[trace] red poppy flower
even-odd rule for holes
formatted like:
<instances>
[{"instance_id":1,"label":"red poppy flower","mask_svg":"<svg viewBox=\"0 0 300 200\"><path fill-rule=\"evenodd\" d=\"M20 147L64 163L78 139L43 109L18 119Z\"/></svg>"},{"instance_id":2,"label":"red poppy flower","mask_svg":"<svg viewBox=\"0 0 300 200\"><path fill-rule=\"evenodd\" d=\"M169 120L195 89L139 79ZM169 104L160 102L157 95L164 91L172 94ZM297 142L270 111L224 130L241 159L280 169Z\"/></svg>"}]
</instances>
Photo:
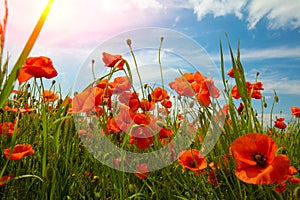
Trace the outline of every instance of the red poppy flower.
<instances>
[{"instance_id":1,"label":"red poppy flower","mask_svg":"<svg viewBox=\"0 0 300 200\"><path fill-rule=\"evenodd\" d=\"M152 101L150 101L146 99L142 99L139 103L140 107L143 111L149 111L154 109L154 102Z\"/></svg>"},{"instance_id":2,"label":"red poppy flower","mask_svg":"<svg viewBox=\"0 0 300 200\"><path fill-rule=\"evenodd\" d=\"M56 75L58 74L56 70L53 66L53 64L50 58L42 56L39 57L30 57L26 59L25 63L21 69L18 75L18 78L19 84L23 84L22 83L27 81L31 78L33 77L38 78L44 77L48 79L58 76Z\"/></svg>"},{"instance_id":3,"label":"red poppy flower","mask_svg":"<svg viewBox=\"0 0 300 200\"><path fill-rule=\"evenodd\" d=\"M118 93L128 90L130 90L131 86L130 80L125 76L119 76L121 77L116 77L113 82L112 85L114 86L113 91L113 93Z\"/></svg>"},{"instance_id":4,"label":"red poppy flower","mask_svg":"<svg viewBox=\"0 0 300 200\"><path fill-rule=\"evenodd\" d=\"M123 67L125 63L125 62L122 57L121 55L112 55L108 53L104 52L102 53L103 57L102 59L105 65L105 66L110 67L114 67L117 63L117 68L121 69L121 70L125 69Z\"/></svg>"},{"instance_id":5,"label":"red poppy flower","mask_svg":"<svg viewBox=\"0 0 300 200\"><path fill-rule=\"evenodd\" d=\"M286 187L286 183L287 181L291 183L298 184L300 183L300 179L294 176L293 176L296 172L297 174L297 170L294 166L290 166L287 174L282 177L282 178L277 181L280 185L275 188L276 192L280 193L284 192L284 191Z\"/></svg>"},{"instance_id":6,"label":"red poppy flower","mask_svg":"<svg viewBox=\"0 0 300 200\"><path fill-rule=\"evenodd\" d=\"M168 99L171 97L169 96L167 91L159 87L158 87L156 88L152 91L151 96L152 101L156 103L157 102L159 102L163 100Z\"/></svg>"},{"instance_id":7,"label":"red poppy flower","mask_svg":"<svg viewBox=\"0 0 300 200\"><path fill-rule=\"evenodd\" d=\"M52 91L48 90L44 90L42 94L43 99L42 102L53 102L58 99L58 95L56 94Z\"/></svg>"},{"instance_id":8,"label":"red poppy flower","mask_svg":"<svg viewBox=\"0 0 300 200\"><path fill-rule=\"evenodd\" d=\"M1 177L0 180L0 187L4 186L8 181L14 178L14 175L13 174L9 174L9 175Z\"/></svg>"},{"instance_id":9,"label":"red poppy flower","mask_svg":"<svg viewBox=\"0 0 300 200\"><path fill-rule=\"evenodd\" d=\"M190 96L190 97L194 96L195 93L190 85L186 82L184 78L180 77L174 79L174 82L170 82L169 84L170 88L176 91L179 95L186 96Z\"/></svg>"},{"instance_id":10,"label":"red poppy flower","mask_svg":"<svg viewBox=\"0 0 300 200\"><path fill-rule=\"evenodd\" d=\"M134 126L132 129L132 131L130 137L130 142L133 146L134 143L138 148L142 149L146 149L150 147L150 145L152 145L154 137L153 136L153 135L148 127L144 126L140 125L142 126Z\"/></svg>"},{"instance_id":11,"label":"red poppy flower","mask_svg":"<svg viewBox=\"0 0 300 200\"><path fill-rule=\"evenodd\" d=\"M271 184L277 181L287 173L290 165L290 159L285 155L276 155L278 148L273 139L269 136L257 133L252 133L240 137L235 140L232 144L231 148L233 153L236 164L235 174L241 181L252 184Z\"/></svg>"},{"instance_id":12,"label":"red poppy flower","mask_svg":"<svg viewBox=\"0 0 300 200\"><path fill-rule=\"evenodd\" d=\"M111 134L120 132L121 130L116 123L114 119L115 118L110 117L107 121L106 130L106 134Z\"/></svg>"},{"instance_id":13,"label":"red poppy flower","mask_svg":"<svg viewBox=\"0 0 300 200\"><path fill-rule=\"evenodd\" d=\"M296 118L300 118L300 108L296 107L297 106L293 106L291 107L292 115L295 116Z\"/></svg>"},{"instance_id":14,"label":"red poppy flower","mask_svg":"<svg viewBox=\"0 0 300 200\"><path fill-rule=\"evenodd\" d=\"M137 167L137 169L135 173L134 172L135 176L136 176L141 179L146 179L148 175L148 171L150 170L150 166L146 164L139 164Z\"/></svg>"},{"instance_id":15,"label":"red poppy flower","mask_svg":"<svg viewBox=\"0 0 300 200\"><path fill-rule=\"evenodd\" d=\"M277 128L281 129L285 129L287 126L284 122L284 118L279 118L274 122L275 124L273 125Z\"/></svg>"},{"instance_id":16,"label":"red poppy flower","mask_svg":"<svg viewBox=\"0 0 300 200\"><path fill-rule=\"evenodd\" d=\"M184 73L183 76L186 80L190 83L194 82L195 78L194 80L194 74L192 73Z\"/></svg>"},{"instance_id":17,"label":"red poppy flower","mask_svg":"<svg viewBox=\"0 0 300 200\"><path fill-rule=\"evenodd\" d=\"M183 77L179 77L174 79L174 82L169 82L169 86L176 91L179 95L193 97L195 94L200 104L205 106L209 106L211 101L210 102L210 97L217 98L218 98L220 94L218 88L214 86L214 81L210 78L205 77L198 71L194 73L193 77L191 77L191 74L184 74Z\"/></svg>"},{"instance_id":18,"label":"red poppy flower","mask_svg":"<svg viewBox=\"0 0 300 200\"><path fill-rule=\"evenodd\" d=\"M133 120L135 124L142 125L147 125L151 123L151 118L149 114L143 113L131 113L131 117Z\"/></svg>"},{"instance_id":19,"label":"red poppy flower","mask_svg":"<svg viewBox=\"0 0 300 200\"><path fill-rule=\"evenodd\" d=\"M173 135L173 131L171 129L165 128L164 127L160 129L159 134L160 139L167 138L171 137Z\"/></svg>"},{"instance_id":20,"label":"red poppy flower","mask_svg":"<svg viewBox=\"0 0 300 200\"><path fill-rule=\"evenodd\" d=\"M116 123L121 130L125 132L128 132L131 127L132 122L133 122L130 114L130 110L129 107L123 104L122 104L117 108L118 112L116 112L114 118Z\"/></svg>"},{"instance_id":21,"label":"red poppy flower","mask_svg":"<svg viewBox=\"0 0 300 200\"><path fill-rule=\"evenodd\" d=\"M74 96L74 97L72 101L72 113L75 113L86 112L94 110L95 106L97 106L102 105L103 101L104 92L103 89L96 87L89 87L89 88L82 92Z\"/></svg>"},{"instance_id":22,"label":"red poppy flower","mask_svg":"<svg viewBox=\"0 0 300 200\"><path fill-rule=\"evenodd\" d=\"M251 82L246 82L246 86L248 94L249 97L251 94L251 98L260 99L262 98L262 96L260 92L260 90L264 90L263 85L261 82L257 82L253 84L249 83ZM240 94L238 90L238 87L236 86L235 85L232 89L232 97L236 99L239 99L240 98Z\"/></svg>"},{"instance_id":23,"label":"red poppy flower","mask_svg":"<svg viewBox=\"0 0 300 200\"><path fill-rule=\"evenodd\" d=\"M168 100L162 100L161 103L161 105L165 107L166 108L171 108L173 104L172 105L172 101Z\"/></svg>"},{"instance_id":24,"label":"red poppy flower","mask_svg":"<svg viewBox=\"0 0 300 200\"><path fill-rule=\"evenodd\" d=\"M186 168L192 171L197 175L199 175L203 169L205 169L207 166L207 162L201 151L194 149L188 149L190 150L186 150L180 153L178 159L179 164L183 167L183 170L187 169Z\"/></svg>"},{"instance_id":25,"label":"red poppy flower","mask_svg":"<svg viewBox=\"0 0 300 200\"><path fill-rule=\"evenodd\" d=\"M120 94L118 100L119 98L120 103L124 104L125 105L130 107L130 111L133 112L135 112L141 107L140 102L138 96L139 94L135 92L133 92L125 91Z\"/></svg>"},{"instance_id":26,"label":"red poppy flower","mask_svg":"<svg viewBox=\"0 0 300 200\"><path fill-rule=\"evenodd\" d=\"M234 69L232 67L229 71L228 69L227 75L228 75L232 78L234 78Z\"/></svg>"},{"instance_id":27,"label":"red poppy flower","mask_svg":"<svg viewBox=\"0 0 300 200\"><path fill-rule=\"evenodd\" d=\"M231 78L235 78L234 75L234 71L233 66L229 71L228 69L227 75L231 77ZM239 74L239 70L237 67L236 69Z\"/></svg>"},{"instance_id":28,"label":"red poppy flower","mask_svg":"<svg viewBox=\"0 0 300 200\"><path fill-rule=\"evenodd\" d=\"M6 156L6 159L13 160L19 160L26 156L30 156L30 155L34 154L34 150L33 150L31 145L29 144L19 144L14 147L11 157L9 157L11 149L12 148L8 148L3 151L5 156Z\"/></svg>"},{"instance_id":29,"label":"red poppy flower","mask_svg":"<svg viewBox=\"0 0 300 200\"><path fill-rule=\"evenodd\" d=\"M198 70L196 73L195 71L194 78L195 82L199 84L203 82L206 78L206 76L202 75Z\"/></svg>"},{"instance_id":30,"label":"red poppy flower","mask_svg":"<svg viewBox=\"0 0 300 200\"><path fill-rule=\"evenodd\" d=\"M244 108L244 104L241 102L238 107L237 110L237 111L240 116Z\"/></svg>"},{"instance_id":31,"label":"red poppy flower","mask_svg":"<svg viewBox=\"0 0 300 200\"><path fill-rule=\"evenodd\" d=\"M6 134L8 136L12 136L14 132L14 128L15 124L11 122L2 122L4 123L0 123L0 137L2 134ZM18 130L16 133L18 134Z\"/></svg>"},{"instance_id":32,"label":"red poppy flower","mask_svg":"<svg viewBox=\"0 0 300 200\"><path fill-rule=\"evenodd\" d=\"M37 109L35 108L28 108L28 105L27 102L24 108L11 108L7 106L5 106L5 110L8 111L12 111L10 112L17 113L19 111L21 113L28 113L33 111Z\"/></svg>"}]
</instances>

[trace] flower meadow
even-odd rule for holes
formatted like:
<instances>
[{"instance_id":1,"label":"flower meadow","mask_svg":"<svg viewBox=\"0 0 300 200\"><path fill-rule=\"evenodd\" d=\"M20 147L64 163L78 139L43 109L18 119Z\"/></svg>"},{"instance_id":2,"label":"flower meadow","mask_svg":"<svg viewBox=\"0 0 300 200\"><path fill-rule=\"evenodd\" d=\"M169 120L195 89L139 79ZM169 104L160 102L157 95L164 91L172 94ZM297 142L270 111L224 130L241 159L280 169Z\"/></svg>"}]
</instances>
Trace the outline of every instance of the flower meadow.
<instances>
[{"instance_id":1,"label":"flower meadow","mask_svg":"<svg viewBox=\"0 0 300 200\"><path fill-rule=\"evenodd\" d=\"M0 171L0 198L5 199L300 199L300 158L300 142L299 138L300 122L300 105L291 105L291 121L270 116L273 123L267 125L262 123L252 105L253 100L261 102L262 114L264 108L270 106L265 102L263 80L250 81L246 79L238 45L236 56L228 42L232 62L230 67L225 68L222 43L220 43L220 65L223 87L218 89L213 79L199 71L183 72L171 82L165 84L163 73L159 74L162 80L162 87L149 84L138 77L139 89L133 85L132 69L138 72L139 64L132 49L134 38L125 41L135 62L133 67L122 55L114 55L109 52L104 52L100 55L104 66L110 72L98 78L93 72L95 66L93 59L91 62L94 81L83 90L63 97L55 78L59 73L56 69L54 60L43 55L29 56L30 51L46 18L50 5L45 10L12 70L8 71L9 59L3 56L7 14L0 25L1 48L0 67ZM107 141L125 152L106 150ZM160 54L164 39L162 36L158 50L158 61L162 70ZM160 161L156 164L146 156L152 154ZM274 91L273 108L280 99ZM45 87L45 82L51 82L49 89ZM224 96L225 103L217 101ZM158 153L160 149L164 149L163 153ZM175 95L171 95L169 91L173 91Z\"/></svg>"}]
</instances>

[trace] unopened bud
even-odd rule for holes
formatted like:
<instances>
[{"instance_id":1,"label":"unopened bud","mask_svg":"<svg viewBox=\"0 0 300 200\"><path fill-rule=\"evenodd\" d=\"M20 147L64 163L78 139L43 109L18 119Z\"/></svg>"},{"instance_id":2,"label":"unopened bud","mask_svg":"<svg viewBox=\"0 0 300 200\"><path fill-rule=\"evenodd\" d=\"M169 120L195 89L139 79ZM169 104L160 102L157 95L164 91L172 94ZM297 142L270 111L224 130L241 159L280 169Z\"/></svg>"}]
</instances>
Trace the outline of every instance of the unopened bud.
<instances>
[{"instance_id":1,"label":"unopened bud","mask_svg":"<svg viewBox=\"0 0 300 200\"><path fill-rule=\"evenodd\" d=\"M267 109L267 103L265 101L263 105L265 109L266 107Z\"/></svg>"},{"instance_id":2,"label":"unopened bud","mask_svg":"<svg viewBox=\"0 0 300 200\"><path fill-rule=\"evenodd\" d=\"M274 101L277 103L279 100L279 98L276 94L274 97Z\"/></svg>"},{"instance_id":3,"label":"unopened bud","mask_svg":"<svg viewBox=\"0 0 300 200\"><path fill-rule=\"evenodd\" d=\"M151 102L152 100L152 98L151 94L148 94L148 101Z\"/></svg>"},{"instance_id":4,"label":"unopened bud","mask_svg":"<svg viewBox=\"0 0 300 200\"><path fill-rule=\"evenodd\" d=\"M131 39L127 39L126 42L128 46L132 46L130 45L132 44Z\"/></svg>"}]
</instances>

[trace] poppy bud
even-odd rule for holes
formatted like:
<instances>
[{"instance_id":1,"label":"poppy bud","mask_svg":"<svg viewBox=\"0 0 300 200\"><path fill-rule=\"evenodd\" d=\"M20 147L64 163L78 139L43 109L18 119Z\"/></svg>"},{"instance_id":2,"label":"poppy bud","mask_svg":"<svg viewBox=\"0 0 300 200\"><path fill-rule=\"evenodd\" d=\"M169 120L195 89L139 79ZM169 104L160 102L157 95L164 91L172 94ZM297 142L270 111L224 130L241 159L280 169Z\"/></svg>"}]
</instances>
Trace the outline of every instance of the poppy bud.
<instances>
[{"instance_id":1,"label":"poppy bud","mask_svg":"<svg viewBox=\"0 0 300 200\"><path fill-rule=\"evenodd\" d=\"M152 97L149 93L148 95L148 101L151 102L152 101Z\"/></svg>"},{"instance_id":2,"label":"poppy bud","mask_svg":"<svg viewBox=\"0 0 300 200\"><path fill-rule=\"evenodd\" d=\"M132 44L131 39L127 39L126 42L128 46L132 46L130 45Z\"/></svg>"},{"instance_id":3,"label":"poppy bud","mask_svg":"<svg viewBox=\"0 0 300 200\"><path fill-rule=\"evenodd\" d=\"M274 97L274 101L277 103L279 100L279 98L276 94Z\"/></svg>"}]
</instances>

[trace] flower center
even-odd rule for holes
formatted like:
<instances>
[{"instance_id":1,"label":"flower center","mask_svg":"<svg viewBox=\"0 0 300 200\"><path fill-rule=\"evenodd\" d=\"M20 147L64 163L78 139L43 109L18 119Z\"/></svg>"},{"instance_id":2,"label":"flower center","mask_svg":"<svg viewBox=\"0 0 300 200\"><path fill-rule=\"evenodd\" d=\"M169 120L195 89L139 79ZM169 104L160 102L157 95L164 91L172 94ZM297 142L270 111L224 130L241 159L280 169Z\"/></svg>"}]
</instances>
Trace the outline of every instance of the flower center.
<instances>
[{"instance_id":1,"label":"flower center","mask_svg":"<svg viewBox=\"0 0 300 200\"><path fill-rule=\"evenodd\" d=\"M193 168L197 167L195 161L194 160L190 160L189 162L189 166Z\"/></svg>"},{"instance_id":2,"label":"flower center","mask_svg":"<svg viewBox=\"0 0 300 200\"><path fill-rule=\"evenodd\" d=\"M257 153L253 156L253 160L257 163L258 166L263 168L264 167L266 166L267 157L266 159L262 154L258 153Z\"/></svg>"}]
</instances>

